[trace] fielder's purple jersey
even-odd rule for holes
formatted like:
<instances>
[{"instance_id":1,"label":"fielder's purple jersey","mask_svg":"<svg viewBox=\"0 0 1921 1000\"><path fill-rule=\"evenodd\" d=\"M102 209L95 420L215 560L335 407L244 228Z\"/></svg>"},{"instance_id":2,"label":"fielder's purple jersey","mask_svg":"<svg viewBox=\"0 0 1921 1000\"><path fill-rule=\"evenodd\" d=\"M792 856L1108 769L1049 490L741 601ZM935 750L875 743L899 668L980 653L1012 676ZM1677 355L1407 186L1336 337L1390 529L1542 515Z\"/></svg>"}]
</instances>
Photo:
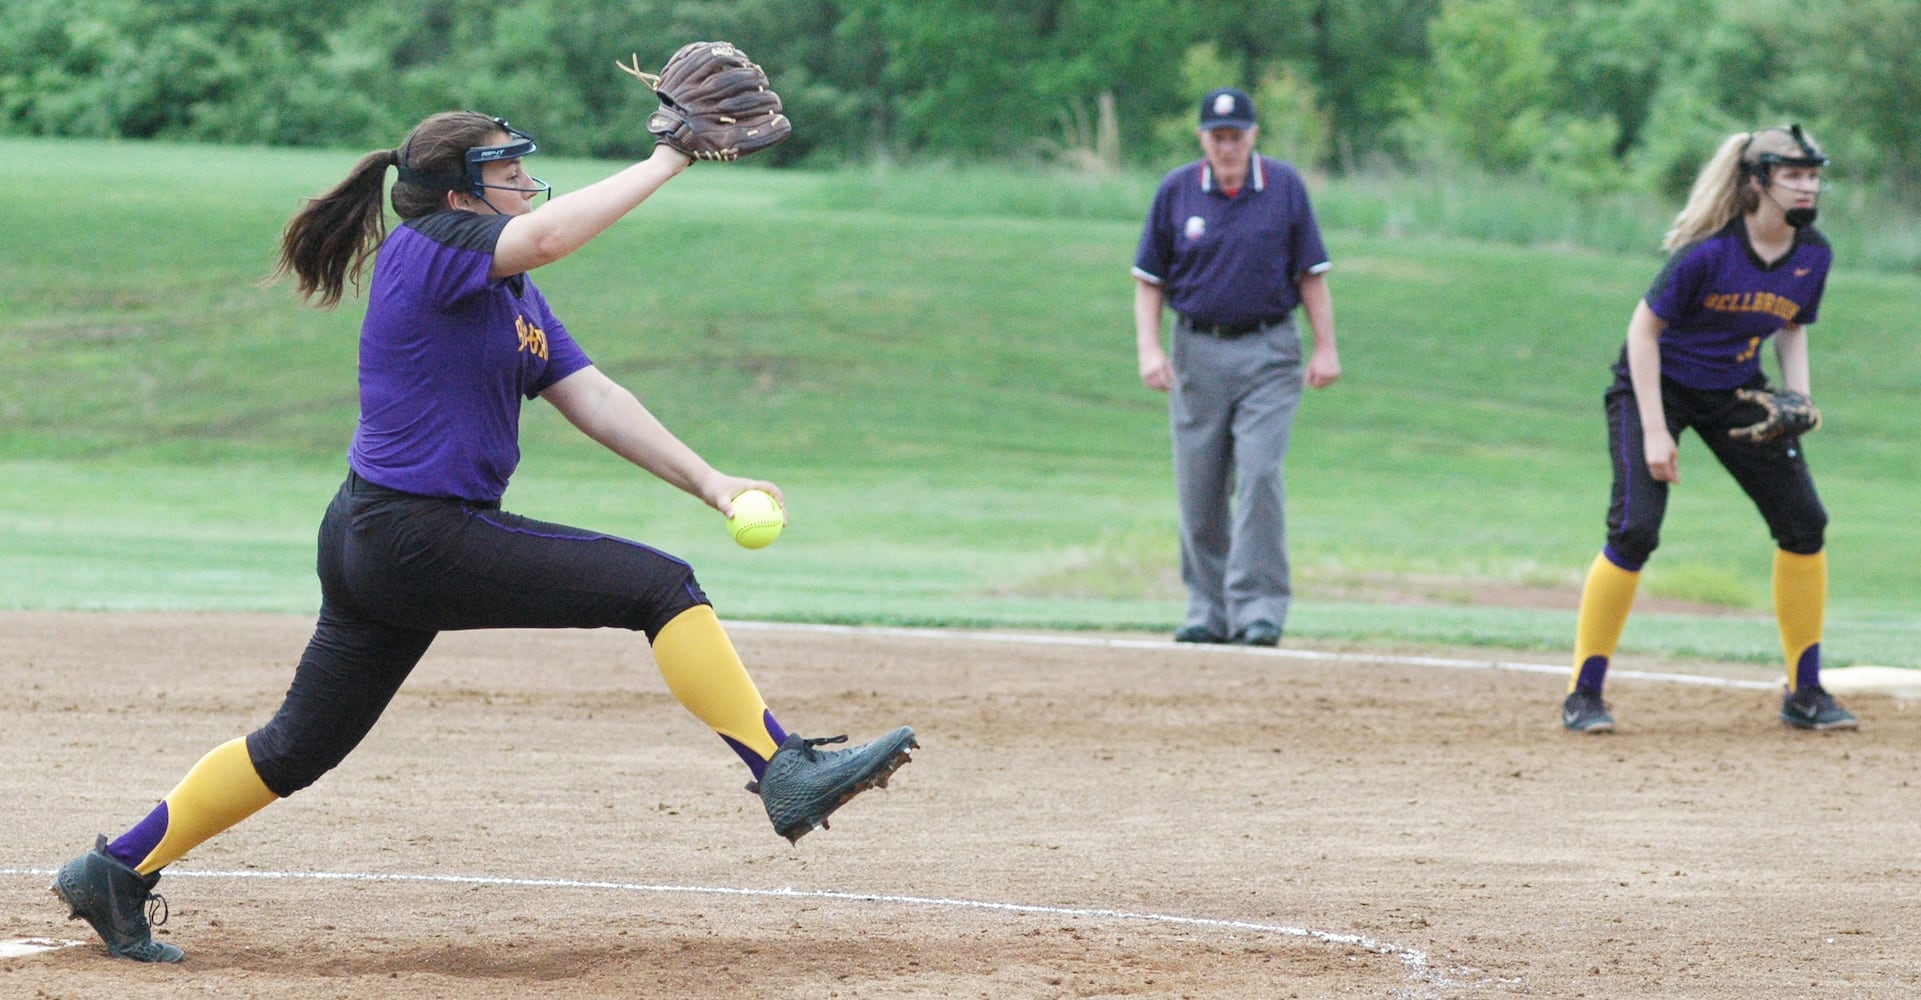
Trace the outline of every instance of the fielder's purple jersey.
<instances>
[{"instance_id":1,"label":"fielder's purple jersey","mask_svg":"<svg viewBox=\"0 0 1921 1000\"><path fill-rule=\"evenodd\" d=\"M1686 387L1705 390L1728 390L1744 385L1762 373L1761 344L1788 323L1807 325L1815 323L1833 252L1824 237L1812 227L1798 230L1794 245L1784 257L1770 265L1755 256L1742 219L1738 217L1714 235L1675 251L1644 298L1649 309L1669 325L1659 340L1661 373Z\"/></svg>"},{"instance_id":2,"label":"fielder's purple jersey","mask_svg":"<svg viewBox=\"0 0 1921 1000\"><path fill-rule=\"evenodd\" d=\"M1331 266L1303 183L1297 173L1285 163L1254 154L1246 184L1232 198L1221 190L1205 160L1180 167L1163 177L1143 229L1132 274L1162 286L1171 310L1207 324L1237 324L1280 320L1300 303L1296 282L1305 275L1323 272Z\"/></svg>"},{"instance_id":3,"label":"fielder's purple jersey","mask_svg":"<svg viewBox=\"0 0 1921 1000\"><path fill-rule=\"evenodd\" d=\"M360 418L349 454L349 466L364 479L381 486L420 495L495 502L503 495L520 458L518 435L521 403L591 363L549 309L545 299L526 274L499 281L489 279L495 244L509 217L445 211L403 222L378 250L359 347Z\"/></svg>"}]
</instances>

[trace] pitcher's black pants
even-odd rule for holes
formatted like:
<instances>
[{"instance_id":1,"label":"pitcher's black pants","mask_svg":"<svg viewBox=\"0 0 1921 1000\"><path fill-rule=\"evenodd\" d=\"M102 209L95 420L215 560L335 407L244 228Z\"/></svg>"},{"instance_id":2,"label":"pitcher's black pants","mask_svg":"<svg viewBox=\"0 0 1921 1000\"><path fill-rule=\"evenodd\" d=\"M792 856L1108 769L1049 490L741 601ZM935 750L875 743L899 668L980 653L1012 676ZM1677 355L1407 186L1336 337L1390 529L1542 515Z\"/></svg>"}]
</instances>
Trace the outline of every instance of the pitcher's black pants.
<instances>
[{"instance_id":1,"label":"pitcher's black pants","mask_svg":"<svg viewBox=\"0 0 1921 1000\"><path fill-rule=\"evenodd\" d=\"M440 631L488 628L626 628L654 637L662 626L687 609L708 602L687 563L647 546L600 533L533 520L503 511L496 505L415 495L381 488L350 473L326 512L319 531L317 567L323 591L318 623L281 707L267 724L247 737L249 756L267 788L283 798L309 785L340 762L362 740Z\"/></svg>"}]
</instances>

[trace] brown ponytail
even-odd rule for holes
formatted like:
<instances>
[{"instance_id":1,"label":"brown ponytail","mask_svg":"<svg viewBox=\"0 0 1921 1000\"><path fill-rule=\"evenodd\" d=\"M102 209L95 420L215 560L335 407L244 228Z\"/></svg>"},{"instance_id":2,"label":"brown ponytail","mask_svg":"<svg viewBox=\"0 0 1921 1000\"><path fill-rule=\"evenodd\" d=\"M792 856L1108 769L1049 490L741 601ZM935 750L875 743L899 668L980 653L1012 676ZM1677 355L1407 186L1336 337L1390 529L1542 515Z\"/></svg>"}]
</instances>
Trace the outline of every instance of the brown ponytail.
<instances>
[{"instance_id":1,"label":"brown ponytail","mask_svg":"<svg viewBox=\"0 0 1921 1000\"><path fill-rule=\"evenodd\" d=\"M486 144L501 128L491 117L464 111L435 114L417 125L399 149L374 151L361 157L347 177L330 190L307 202L284 227L275 269L268 281L294 275L297 294L322 309L331 309L342 299L348 280L358 289L367 262L386 237L386 221L382 203L387 168L400 167L402 178L393 185L393 210L406 220L446 208L447 186L437 183L440 179L464 177L466 150Z\"/></svg>"},{"instance_id":2,"label":"brown ponytail","mask_svg":"<svg viewBox=\"0 0 1921 1000\"><path fill-rule=\"evenodd\" d=\"M273 280L291 274L297 278L296 294L323 309L331 309L339 302L349 277L358 288L366 260L385 237L385 220L382 201L386 171L391 164L391 151L384 150L364 155L345 180L317 198L311 199L284 227Z\"/></svg>"}]
</instances>

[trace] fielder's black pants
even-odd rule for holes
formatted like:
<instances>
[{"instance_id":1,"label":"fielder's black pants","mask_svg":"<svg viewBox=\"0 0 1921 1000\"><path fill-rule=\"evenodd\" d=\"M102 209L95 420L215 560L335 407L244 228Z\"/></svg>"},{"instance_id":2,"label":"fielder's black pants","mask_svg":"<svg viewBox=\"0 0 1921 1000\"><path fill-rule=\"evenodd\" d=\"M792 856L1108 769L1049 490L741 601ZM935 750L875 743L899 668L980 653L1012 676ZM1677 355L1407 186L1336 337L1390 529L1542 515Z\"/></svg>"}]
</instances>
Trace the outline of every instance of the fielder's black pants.
<instances>
[{"instance_id":1,"label":"fielder's black pants","mask_svg":"<svg viewBox=\"0 0 1921 1000\"><path fill-rule=\"evenodd\" d=\"M1736 390L1696 390L1663 378L1661 387L1666 423L1678 443L1684 430L1692 428L1756 506L1780 549L1807 556L1822 551L1828 517L1816 491L1798 437L1755 443L1730 437L1728 431L1763 419L1760 406L1737 399ZM1615 562L1630 570L1639 570L1657 547L1671 484L1654 480L1646 464L1642 423L1631 383L1623 374L1604 394L1614 481L1608 517L1608 547ZM1759 375L1743 388L1762 388L1766 379Z\"/></svg>"},{"instance_id":2,"label":"fielder's black pants","mask_svg":"<svg viewBox=\"0 0 1921 1000\"><path fill-rule=\"evenodd\" d=\"M658 550L600 533L532 520L475 502L417 496L376 486L350 473L326 512L319 531L317 568L323 591L318 623L281 707L267 724L247 737L248 752L264 784L282 798L306 787L340 762L364 738L439 631L487 628L626 628L655 636L663 625L688 608L707 602L688 564Z\"/></svg>"}]
</instances>

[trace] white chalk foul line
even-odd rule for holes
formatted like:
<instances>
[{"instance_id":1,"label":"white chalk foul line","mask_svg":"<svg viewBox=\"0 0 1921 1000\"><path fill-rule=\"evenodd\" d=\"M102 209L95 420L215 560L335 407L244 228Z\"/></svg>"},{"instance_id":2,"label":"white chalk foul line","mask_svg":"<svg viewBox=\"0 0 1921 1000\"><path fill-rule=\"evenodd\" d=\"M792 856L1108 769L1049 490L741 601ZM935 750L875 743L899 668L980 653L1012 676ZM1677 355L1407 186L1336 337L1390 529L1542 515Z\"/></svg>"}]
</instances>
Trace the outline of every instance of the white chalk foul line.
<instances>
[{"instance_id":1,"label":"white chalk foul line","mask_svg":"<svg viewBox=\"0 0 1921 1000\"><path fill-rule=\"evenodd\" d=\"M1223 652L1314 661L1376 663L1456 669L1494 670L1567 676L1572 667L1528 662L1382 654L1340 653L1289 648L1180 643L1164 640L941 629L742 621L729 621L728 629L776 631L782 630L849 635L869 635L919 639L1146 650L1191 654ZM1608 677L1752 690L1781 690L1783 683L1723 678L1699 675L1610 669Z\"/></svg>"},{"instance_id":2,"label":"white chalk foul line","mask_svg":"<svg viewBox=\"0 0 1921 1000\"><path fill-rule=\"evenodd\" d=\"M937 897L784 888L755 888L634 883L583 880L389 873L237 871L201 871L169 869L168 878L245 879L368 882L400 882L544 889L588 890L791 899L809 899L987 911L1057 917L1149 923L1159 925L1248 932L1306 939L1325 944L1348 946L1399 959L1412 979L1431 981L1425 952L1365 936L1233 919L1186 916L1102 908L1068 907ZM0 868L0 876L52 876L54 870Z\"/></svg>"}]
</instances>

